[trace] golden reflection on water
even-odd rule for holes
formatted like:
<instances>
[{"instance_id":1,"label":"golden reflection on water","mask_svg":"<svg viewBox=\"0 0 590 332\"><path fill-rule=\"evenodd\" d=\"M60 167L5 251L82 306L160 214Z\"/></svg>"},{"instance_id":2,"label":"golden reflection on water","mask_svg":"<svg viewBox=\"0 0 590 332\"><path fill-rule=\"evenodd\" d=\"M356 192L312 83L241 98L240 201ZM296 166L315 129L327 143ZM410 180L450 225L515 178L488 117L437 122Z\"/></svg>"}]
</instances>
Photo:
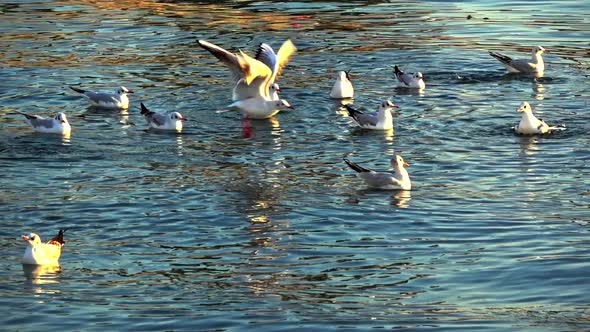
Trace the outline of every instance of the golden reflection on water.
<instances>
[{"instance_id":1,"label":"golden reflection on water","mask_svg":"<svg viewBox=\"0 0 590 332\"><path fill-rule=\"evenodd\" d=\"M60 283L59 276L61 272L61 267L58 265L35 265L23 264L23 272L26 279L25 282L25 287L32 290L36 294L56 294L60 292L59 290L53 289L47 286L58 284Z\"/></svg>"},{"instance_id":2,"label":"golden reflection on water","mask_svg":"<svg viewBox=\"0 0 590 332\"><path fill-rule=\"evenodd\" d=\"M539 138L535 135L523 135L519 137L519 142L521 150L521 155L527 156L531 156L539 152L540 149L537 143Z\"/></svg>"},{"instance_id":3,"label":"golden reflection on water","mask_svg":"<svg viewBox=\"0 0 590 332\"><path fill-rule=\"evenodd\" d=\"M407 190L399 190L401 191L396 191L391 195L392 201L392 205L394 205L400 208L407 208L410 206L409 203L412 199L411 195L411 191Z\"/></svg>"},{"instance_id":4,"label":"golden reflection on water","mask_svg":"<svg viewBox=\"0 0 590 332\"><path fill-rule=\"evenodd\" d=\"M543 84L541 83L535 83L533 86L533 90L535 94L534 93L534 98L538 100L542 100L546 97L544 97L545 88Z\"/></svg>"}]
</instances>

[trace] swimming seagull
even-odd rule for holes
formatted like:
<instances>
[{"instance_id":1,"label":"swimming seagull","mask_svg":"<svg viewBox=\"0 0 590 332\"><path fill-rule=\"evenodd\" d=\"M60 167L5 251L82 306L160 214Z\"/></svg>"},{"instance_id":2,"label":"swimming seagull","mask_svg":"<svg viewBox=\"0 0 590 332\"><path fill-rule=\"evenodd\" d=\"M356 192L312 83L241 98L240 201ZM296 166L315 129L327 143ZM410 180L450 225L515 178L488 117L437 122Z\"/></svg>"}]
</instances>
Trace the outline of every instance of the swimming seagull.
<instances>
[{"instance_id":1,"label":"swimming seagull","mask_svg":"<svg viewBox=\"0 0 590 332\"><path fill-rule=\"evenodd\" d=\"M53 118L45 118L41 116L37 115L30 115L20 112L15 112L24 116L25 116L27 124L31 127L34 131L44 133L53 133L65 135L69 135L71 131L71 127L69 123L65 114L60 112Z\"/></svg>"},{"instance_id":2,"label":"swimming seagull","mask_svg":"<svg viewBox=\"0 0 590 332\"><path fill-rule=\"evenodd\" d=\"M203 40L198 40L199 45L208 51L221 61L231 70L235 84L232 95L233 103L228 106L229 110L237 110L242 112L245 116L255 119L262 119L269 118L277 114L281 109L293 108L285 99L272 100L270 93L271 85L296 49L290 40L285 41L276 55L267 44L261 44L257 56L260 60L251 57L241 51L236 54L230 52L218 46Z\"/></svg>"},{"instance_id":3,"label":"swimming seagull","mask_svg":"<svg viewBox=\"0 0 590 332\"><path fill-rule=\"evenodd\" d=\"M127 109L129 105L129 99L127 94L135 93L122 85L115 93L95 92L80 89L72 87L69 87L74 91L81 94L87 98L93 107L94 106L103 108L116 109Z\"/></svg>"},{"instance_id":4,"label":"swimming seagull","mask_svg":"<svg viewBox=\"0 0 590 332\"><path fill-rule=\"evenodd\" d=\"M392 113L393 109L399 107L389 100L385 100L380 104L377 112L369 113L364 113L355 109L348 105L344 105L350 115L356 122L361 128L379 130L389 130L393 128L393 118Z\"/></svg>"},{"instance_id":5,"label":"swimming seagull","mask_svg":"<svg viewBox=\"0 0 590 332\"><path fill-rule=\"evenodd\" d=\"M183 121L188 121L179 112L161 113L156 113L150 110L142 103L140 103L141 107L141 114L145 116L146 121L151 128L162 130L174 130L180 132L183 127Z\"/></svg>"},{"instance_id":6,"label":"swimming seagull","mask_svg":"<svg viewBox=\"0 0 590 332\"><path fill-rule=\"evenodd\" d=\"M22 235L21 238L29 243L25 251L22 261L23 264L40 265L51 265L58 266L62 248L65 243L63 236L66 229L60 229L56 236L46 243L42 243L40 236L34 233L31 233L27 235Z\"/></svg>"},{"instance_id":7,"label":"swimming seagull","mask_svg":"<svg viewBox=\"0 0 590 332\"><path fill-rule=\"evenodd\" d=\"M376 172L376 171L364 168L353 162L345 158L344 160L348 166L357 172L357 176L365 181L368 186L372 188L390 190L394 189L411 190L411 181L408 173L404 166L410 166L400 155L397 155L389 161L394 169L394 174L387 172Z\"/></svg>"},{"instance_id":8,"label":"swimming seagull","mask_svg":"<svg viewBox=\"0 0 590 332\"><path fill-rule=\"evenodd\" d=\"M515 111L523 113L520 121L518 125L514 129L517 133L525 135L544 134L548 133L554 130L563 130L566 128L550 126L541 119L537 118L533 115L531 105L527 102L523 102L519 108Z\"/></svg>"},{"instance_id":9,"label":"swimming seagull","mask_svg":"<svg viewBox=\"0 0 590 332\"><path fill-rule=\"evenodd\" d=\"M506 67L509 72L514 73L525 73L542 74L544 70L544 63L542 55L546 50L542 46L537 46L532 49L532 59L520 59L514 60L510 57L499 53L489 51L490 55L495 58L499 61Z\"/></svg>"},{"instance_id":10,"label":"swimming seagull","mask_svg":"<svg viewBox=\"0 0 590 332\"><path fill-rule=\"evenodd\" d=\"M353 98L354 94L354 89L351 80L350 71L339 71L337 74L336 80L334 84L330 93L330 97L334 99L344 99Z\"/></svg>"},{"instance_id":11,"label":"swimming seagull","mask_svg":"<svg viewBox=\"0 0 590 332\"><path fill-rule=\"evenodd\" d=\"M423 74L421 72L413 73L404 73L396 64L394 67L394 73L398 81L398 86L401 87L408 88L425 89L425 83L423 78Z\"/></svg>"}]
</instances>

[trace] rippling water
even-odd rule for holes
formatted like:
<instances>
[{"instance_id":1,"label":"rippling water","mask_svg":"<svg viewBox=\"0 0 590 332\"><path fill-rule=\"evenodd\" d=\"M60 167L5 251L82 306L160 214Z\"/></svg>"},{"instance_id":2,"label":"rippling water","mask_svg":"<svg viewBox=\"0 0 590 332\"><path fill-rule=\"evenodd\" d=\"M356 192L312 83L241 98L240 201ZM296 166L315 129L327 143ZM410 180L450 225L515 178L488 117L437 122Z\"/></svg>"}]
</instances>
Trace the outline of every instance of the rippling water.
<instances>
[{"instance_id":1,"label":"rippling water","mask_svg":"<svg viewBox=\"0 0 590 332\"><path fill-rule=\"evenodd\" d=\"M5 314L0 323L7 330L253 330L386 329L453 331L577 331L590 329L590 243L587 230L590 224L589 76L590 5L582 1L490 2L412 2L132 1L97 1L0 1L0 152L1 222L0 307ZM231 101L226 69L195 43L199 38L252 53L261 41L277 46L290 37L299 48L280 80L284 97L297 108L267 121L253 121L252 138L245 138L239 113L216 114ZM357 129L328 96L336 70L352 69L356 93L355 106L372 109L386 97L400 105L393 133L368 132ZM368 191L341 160L344 155L369 167L385 169L392 154L400 152L409 163L414 189L410 192ZM34 230L46 238L68 226L61 271L24 269L19 262L25 247L18 235ZM545 76L537 79L507 75L501 65L486 54L489 49L526 57L534 44L547 47ZM129 112L93 110L68 85L104 90L124 85L136 91ZM567 125L567 131L542 137L518 137L509 130L520 118L515 110L523 100L531 102L536 113L550 123ZM70 138L33 134L15 110L42 115L66 111L74 129ZM148 131L138 109L139 100L157 111L178 111L190 119L183 134L165 134ZM418 95L395 89L393 64L424 72L428 88Z\"/></svg>"}]
</instances>

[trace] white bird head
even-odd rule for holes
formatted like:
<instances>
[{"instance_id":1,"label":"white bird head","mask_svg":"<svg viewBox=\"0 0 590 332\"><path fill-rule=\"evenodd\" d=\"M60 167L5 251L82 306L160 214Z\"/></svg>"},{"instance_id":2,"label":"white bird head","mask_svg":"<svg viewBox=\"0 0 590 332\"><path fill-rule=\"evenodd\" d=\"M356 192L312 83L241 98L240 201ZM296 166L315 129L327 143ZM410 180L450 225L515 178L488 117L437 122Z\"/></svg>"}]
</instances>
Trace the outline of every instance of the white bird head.
<instances>
[{"instance_id":1,"label":"white bird head","mask_svg":"<svg viewBox=\"0 0 590 332\"><path fill-rule=\"evenodd\" d=\"M272 91L277 93L281 92L280 85L279 87L278 83L273 83L270 88L271 90Z\"/></svg>"},{"instance_id":2,"label":"white bird head","mask_svg":"<svg viewBox=\"0 0 590 332\"><path fill-rule=\"evenodd\" d=\"M403 158L399 155L395 155L395 157L391 159L391 163L392 167L396 168L401 167L401 168L410 166L411 165L406 162L405 162Z\"/></svg>"},{"instance_id":3,"label":"white bird head","mask_svg":"<svg viewBox=\"0 0 590 332\"><path fill-rule=\"evenodd\" d=\"M67 118L65 114L66 113L61 112L58 112L54 119L57 121L58 121L63 124L69 123L68 122Z\"/></svg>"},{"instance_id":4,"label":"white bird head","mask_svg":"<svg viewBox=\"0 0 590 332\"><path fill-rule=\"evenodd\" d=\"M395 108L399 108L399 106L394 104L394 103L389 100L382 101L379 107L379 111L384 110L392 110Z\"/></svg>"},{"instance_id":5,"label":"white bird head","mask_svg":"<svg viewBox=\"0 0 590 332\"><path fill-rule=\"evenodd\" d=\"M423 74L420 72L416 72L418 73L415 73L413 77L416 79L423 79Z\"/></svg>"},{"instance_id":6,"label":"white bird head","mask_svg":"<svg viewBox=\"0 0 590 332\"><path fill-rule=\"evenodd\" d=\"M174 121L178 120L183 121L187 121L188 119L183 117L179 112L174 112L170 114L170 118Z\"/></svg>"},{"instance_id":7,"label":"white bird head","mask_svg":"<svg viewBox=\"0 0 590 332\"><path fill-rule=\"evenodd\" d=\"M41 243L41 239L40 236L34 233L31 233L27 235L21 235L22 239L28 242L30 246L34 246L33 247L38 245Z\"/></svg>"},{"instance_id":8,"label":"white bird head","mask_svg":"<svg viewBox=\"0 0 590 332\"><path fill-rule=\"evenodd\" d=\"M135 93L131 90L130 90L124 86L122 86L117 90L117 94L121 95L131 93Z\"/></svg>"},{"instance_id":9,"label":"white bird head","mask_svg":"<svg viewBox=\"0 0 590 332\"><path fill-rule=\"evenodd\" d=\"M541 46L537 46L533 48L533 53L536 54L541 54L545 52L546 50Z\"/></svg>"},{"instance_id":10,"label":"white bird head","mask_svg":"<svg viewBox=\"0 0 590 332\"><path fill-rule=\"evenodd\" d=\"M274 103L274 107L275 107L280 110L283 109L294 109L294 107L289 104L286 100L282 99L275 101L271 101Z\"/></svg>"},{"instance_id":11,"label":"white bird head","mask_svg":"<svg viewBox=\"0 0 590 332\"><path fill-rule=\"evenodd\" d=\"M520 107L515 110L518 112L530 112L533 110L528 102L523 102Z\"/></svg>"}]
</instances>

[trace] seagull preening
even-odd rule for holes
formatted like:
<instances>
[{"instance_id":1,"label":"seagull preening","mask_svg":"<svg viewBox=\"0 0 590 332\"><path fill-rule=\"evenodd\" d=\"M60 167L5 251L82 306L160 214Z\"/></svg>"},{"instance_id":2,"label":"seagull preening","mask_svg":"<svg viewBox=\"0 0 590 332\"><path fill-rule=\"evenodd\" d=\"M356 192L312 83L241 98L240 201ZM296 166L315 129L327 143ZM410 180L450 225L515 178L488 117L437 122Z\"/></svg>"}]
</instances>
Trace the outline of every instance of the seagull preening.
<instances>
[{"instance_id":1,"label":"seagull preening","mask_svg":"<svg viewBox=\"0 0 590 332\"><path fill-rule=\"evenodd\" d=\"M145 118L148 125L152 128L162 130L174 130L178 132L182 131L183 125L183 121L188 121L178 112L160 113L156 113L150 110L141 102L141 113Z\"/></svg>"},{"instance_id":2,"label":"seagull preening","mask_svg":"<svg viewBox=\"0 0 590 332\"><path fill-rule=\"evenodd\" d=\"M365 181L365 182L369 187L377 189L394 190L411 190L411 183L409 175L404 166L410 166L400 155L397 155L389 161L394 169L394 174L387 172L378 172L370 169L364 168L353 162L345 158L344 160L348 166L357 172L357 176Z\"/></svg>"},{"instance_id":3,"label":"seagull preening","mask_svg":"<svg viewBox=\"0 0 590 332\"><path fill-rule=\"evenodd\" d=\"M495 52L489 52L490 55L495 58L503 64L509 72L514 73L542 74L544 70L544 63L542 55L546 50L541 46L537 46L532 49L532 59L517 59L515 60L508 56Z\"/></svg>"},{"instance_id":4,"label":"seagull preening","mask_svg":"<svg viewBox=\"0 0 590 332\"><path fill-rule=\"evenodd\" d=\"M561 130L566 129L562 127L558 127L550 126L541 119L536 118L532 112L532 108L528 102L523 102L519 108L515 111L523 113L520 121L518 125L514 128L517 133L525 135L544 134L548 133L554 130Z\"/></svg>"},{"instance_id":5,"label":"seagull preening","mask_svg":"<svg viewBox=\"0 0 590 332\"><path fill-rule=\"evenodd\" d=\"M365 129L382 130L389 130L393 128L393 117L392 113L394 109L399 107L389 100L385 100L380 104L377 112L368 113L364 113L355 109L349 105L344 105L350 115L360 127Z\"/></svg>"},{"instance_id":6,"label":"seagull preening","mask_svg":"<svg viewBox=\"0 0 590 332\"><path fill-rule=\"evenodd\" d=\"M425 83L423 78L423 74L421 72L413 73L404 73L396 64L394 67L394 73L398 81L398 86L404 88L425 89Z\"/></svg>"},{"instance_id":7,"label":"seagull preening","mask_svg":"<svg viewBox=\"0 0 590 332\"><path fill-rule=\"evenodd\" d=\"M114 93L98 92L94 92L71 87L70 88L74 91L81 94L88 99L92 106L103 108L114 109L127 109L129 106L129 99L127 94L135 93L123 86L122 86Z\"/></svg>"},{"instance_id":8,"label":"seagull preening","mask_svg":"<svg viewBox=\"0 0 590 332\"><path fill-rule=\"evenodd\" d=\"M226 65L232 72L235 85L232 94L233 103L228 106L229 110L239 110L246 116L253 119L263 119L272 117L281 110L294 108L284 99L272 100L279 97L271 96L271 89L274 82L296 49L293 43L289 40L285 41L277 53L266 43L260 45L255 58L249 56L240 50L239 53L234 54L218 46L203 40L198 40L199 45L208 51Z\"/></svg>"},{"instance_id":9,"label":"seagull preening","mask_svg":"<svg viewBox=\"0 0 590 332\"><path fill-rule=\"evenodd\" d=\"M25 251L22 261L23 264L38 265L49 265L58 266L61 253L61 249L65 243L63 236L66 229L60 229L56 236L46 243L42 243L40 236L34 233L31 233L27 235L22 235L21 238L29 243Z\"/></svg>"},{"instance_id":10,"label":"seagull preening","mask_svg":"<svg viewBox=\"0 0 590 332\"><path fill-rule=\"evenodd\" d=\"M354 97L354 89L351 82L350 71L338 71L335 82L330 93L330 97L334 99L348 99Z\"/></svg>"},{"instance_id":11,"label":"seagull preening","mask_svg":"<svg viewBox=\"0 0 590 332\"><path fill-rule=\"evenodd\" d=\"M24 116L25 116L27 124L31 127L34 131L42 133L52 133L65 135L69 135L71 131L71 127L69 123L65 114L60 112L53 118L45 118L41 116L37 115L30 115L20 112L15 112Z\"/></svg>"}]
</instances>

